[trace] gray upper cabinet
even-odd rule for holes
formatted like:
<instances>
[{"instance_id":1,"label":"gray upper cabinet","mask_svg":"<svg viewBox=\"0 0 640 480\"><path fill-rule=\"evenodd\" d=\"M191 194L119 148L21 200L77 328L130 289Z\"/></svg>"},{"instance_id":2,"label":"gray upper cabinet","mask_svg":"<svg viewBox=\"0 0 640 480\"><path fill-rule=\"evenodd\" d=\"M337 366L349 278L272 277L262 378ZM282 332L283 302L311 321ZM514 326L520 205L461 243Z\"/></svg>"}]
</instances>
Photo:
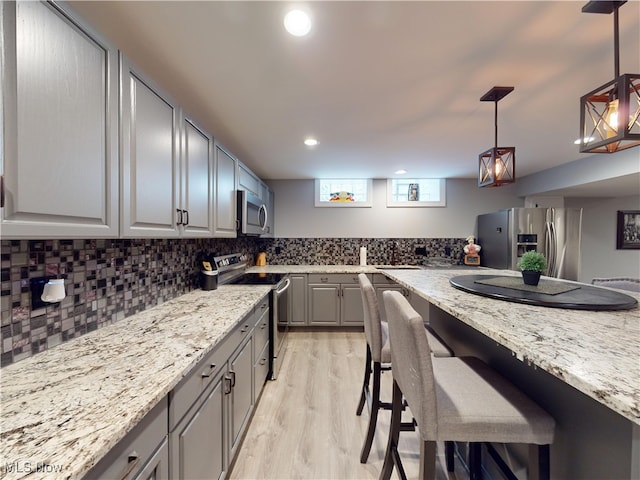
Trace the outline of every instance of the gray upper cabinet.
<instances>
[{"instance_id":1,"label":"gray upper cabinet","mask_svg":"<svg viewBox=\"0 0 640 480\"><path fill-rule=\"evenodd\" d=\"M215 146L215 173L214 178L215 186L214 190L215 194L214 213L214 236L219 237L237 237L236 220L237 203L236 200L236 182L237 160L221 146L217 144Z\"/></svg>"},{"instance_id":2,"label":"gray upper cabinet","mask_svg":"<svg viewBox=\"0 0 640 480\"><path fill-rule=\"evenodd\" d=\"M263 237L273 238L275 235L275 227L274 229L275 221L275 199L274 192L265 185L267 184L262 184L264 188L262 189L263 193L263 200L266 206L267 210L267 215L266 232Z\"/></svg>"},{"instance_id":3,"label":"gray upper cabinet","mask_svg":"<svg viewBox=\"0 0 640 480\"><path fill-rule=\"evenodd\" d=\"M0 100L0 122L3 138L0 145L3 150L1 172L4 185L4 200L0 215L3 238L101 238L118 236L118 139L117 50L85 25L71 10L56 4L21 2L0 2L2 90Z\"/></svg>"},{"instance_id":4,"label":"gray upper cabinet","mask_svg":"<svg viewBox=\"0 0 640 480\"><path fill-rule=\"evenodd\" d=\"M262 197L262 192L260 179L249 169L245 165L238 161L238 190L244 190L249 191L264 200Z\"/></svg>"},{"instance_id":5,"label":"gray upper cabinet","mask_svg":"<svg viewBox=\"0 0 640 480\"><path fill-rule=\"evenodd\" d=\"M212 137L199 127L191 120L183 117L181 168L182 175L181 192L181 204L182 212L181 227L183 236L194 237L198 236L209 237L214 235L213 222L213 212L214 158L214 146Z\"/></svg>"},{"instance_id":6,"label":"gray upper cabinet","mask_svg":"<svg viewBox=\"0 0 640 480\"><path fill-rule=\"evenodd\" d=\"M177 107L146 79L121 55L121 133L122 163L121 234L125 237L176 237L180 235L179 223L182 223L184 213L178 205L179 171L178 146L179 113Z\"/></svg>"}]
</instances>

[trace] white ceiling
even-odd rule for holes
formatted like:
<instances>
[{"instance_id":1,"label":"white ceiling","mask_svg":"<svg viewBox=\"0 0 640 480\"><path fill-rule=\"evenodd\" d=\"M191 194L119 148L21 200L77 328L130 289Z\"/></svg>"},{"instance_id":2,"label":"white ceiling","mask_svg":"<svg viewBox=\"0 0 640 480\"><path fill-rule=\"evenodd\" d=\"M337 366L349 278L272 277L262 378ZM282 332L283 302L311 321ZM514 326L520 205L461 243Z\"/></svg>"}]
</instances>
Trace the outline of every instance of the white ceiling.
<instances>
[{"instance_id":1,"label":"white ceiling","mask_svg":"<svg viewBox=\"0 0 640 480\"><path fill-rule=\"evenodd\" d=\"M478 154L494 145L494 103L478 101L494 85L515 86L515 90L498 103L499 146L516 146L517 173L520 177L585 157L572 142L578 137L579 96L613 79L613 16L580 13L585 1L425 1L421 2L375 1L250 2L162 1L69 2L88 20L247 165L264 179L292 179L323 177L393 177L395 169L406 168L409 176L476 178ZM632 0L620 8L621 73L640 73L640 1ZM282 27L282 15L293 6L304 6L313 16L312 34L303 38L291 37ZM311 150L301 143L306 135L316 136L321 143Z\"/></svg>"}]
</instances>

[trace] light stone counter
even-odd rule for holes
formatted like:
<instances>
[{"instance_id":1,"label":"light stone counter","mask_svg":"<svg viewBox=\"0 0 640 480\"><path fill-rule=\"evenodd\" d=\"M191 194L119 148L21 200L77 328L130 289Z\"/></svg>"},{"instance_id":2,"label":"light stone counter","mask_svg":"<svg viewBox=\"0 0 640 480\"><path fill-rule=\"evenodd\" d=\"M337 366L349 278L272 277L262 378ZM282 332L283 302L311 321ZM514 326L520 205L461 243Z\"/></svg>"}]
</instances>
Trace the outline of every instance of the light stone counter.
<instances>
[{"instance_id":1,"label":"light stone counter","mask_svg":"<svg viewBox=\"0 0 640 480\"><path fill-rule=\"evenodd\" d=\"M9 366L1 369L0 400L0 478L15 479L21 478L72 479L80 478L115 445L225 336L270 290L265 286L222 286L213 292L197 290Z\"/></svg>"},{"instance_id":2,"label":"light stone counter","mask_svg":"<svg viewBox=\"0 0 640 480\"><path fill-rule=\"evenodd\" d=\"M640 426L640 309L621 311L587 311L540 307L498 300L468 293L455 288L448 283L453 276L469 274L469 270L385 270L386 275L411 291L512 351L518 359L539 367L631 421ZM515 271L485 270L479 273L502 275L520 275ZM640 294L618 290L639 300Z\"/></svg>"}]
</instances>

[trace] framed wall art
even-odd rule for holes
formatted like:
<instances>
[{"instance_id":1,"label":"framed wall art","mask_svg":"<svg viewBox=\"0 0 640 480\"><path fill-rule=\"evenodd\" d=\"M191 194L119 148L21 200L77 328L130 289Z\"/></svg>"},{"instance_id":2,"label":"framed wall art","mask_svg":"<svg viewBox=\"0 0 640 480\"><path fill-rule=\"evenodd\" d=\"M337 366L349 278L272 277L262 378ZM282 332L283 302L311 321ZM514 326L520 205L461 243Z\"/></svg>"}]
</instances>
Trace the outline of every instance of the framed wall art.
<instances>
[{"instance_id":1,"label":"framed wall art","mask_svg":"<svg viewBox=\"0 0 640 480\"><path fill-rule=\"evenodd\" d=\"M630 210L626 211L617 211L617 249L640 249L640 210Z\"/></svg>"}]
</instances>

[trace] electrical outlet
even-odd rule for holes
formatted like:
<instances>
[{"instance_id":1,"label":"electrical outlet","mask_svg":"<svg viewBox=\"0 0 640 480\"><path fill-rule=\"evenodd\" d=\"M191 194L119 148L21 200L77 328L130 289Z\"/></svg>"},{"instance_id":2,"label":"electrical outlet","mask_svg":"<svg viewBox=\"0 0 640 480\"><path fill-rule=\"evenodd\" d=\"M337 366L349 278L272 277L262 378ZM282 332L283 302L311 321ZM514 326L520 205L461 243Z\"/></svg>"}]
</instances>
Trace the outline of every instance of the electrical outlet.
<instances>
[{"instance_id":1,"label":"electrical outlet","mask_svg":"<svg viewBox=\"0 0 640 480\"><path fill-rule=\"evenodd\" d=\"M419 246L415 248L415 254L418 255L427 255L426 249L427 248L423 246Z\"/></svg>"}]
</instances>

